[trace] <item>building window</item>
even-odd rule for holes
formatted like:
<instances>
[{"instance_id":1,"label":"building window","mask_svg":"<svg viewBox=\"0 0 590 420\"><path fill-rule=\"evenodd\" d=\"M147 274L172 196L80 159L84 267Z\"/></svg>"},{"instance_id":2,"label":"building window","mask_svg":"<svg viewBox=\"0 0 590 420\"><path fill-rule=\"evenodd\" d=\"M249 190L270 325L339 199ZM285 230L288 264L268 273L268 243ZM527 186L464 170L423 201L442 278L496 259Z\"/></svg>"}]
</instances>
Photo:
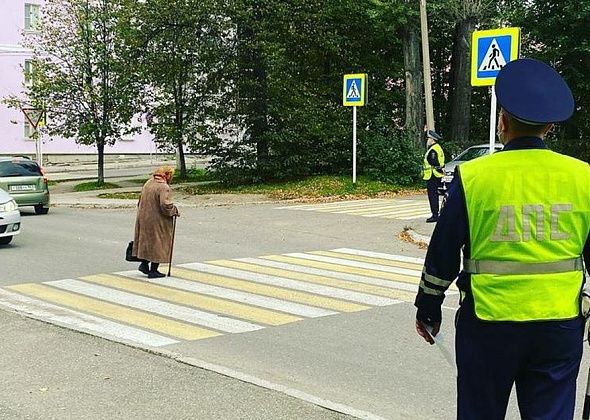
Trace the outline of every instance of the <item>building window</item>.
<instances>
[{"instance_id":1,"label":"building window","mask_svg":"<svg viewBox=\"0 0 590 420\"><path fill-rule=\"evenodd\" d=\"M24 124L24 136L26 140L34 140L34 135L36 131L27 119L25 119Z\"/></svg>"},{"instance_id":2,"label":"building window","mask_svg":"<svg viewBox=\"0 0 590 420\"><path fill-rule=\"evenodd\" d=\"M29 87L32 86L34 78L34 70L33 61L31 60L25 60L24 65L24 74L25 86Z\"/></svg>"},{"instance_id":3,"label":"building window","mask_svg":"<svg viewBox=\"0 0 590 420\"><path fill-rule=\"evenodd\" d=\"M30 4L26 3L25 6L25 16L24 29L30 31L35 31L39 29L40 13L40 6L37 4Z\"/></svg>"}]
</instances>

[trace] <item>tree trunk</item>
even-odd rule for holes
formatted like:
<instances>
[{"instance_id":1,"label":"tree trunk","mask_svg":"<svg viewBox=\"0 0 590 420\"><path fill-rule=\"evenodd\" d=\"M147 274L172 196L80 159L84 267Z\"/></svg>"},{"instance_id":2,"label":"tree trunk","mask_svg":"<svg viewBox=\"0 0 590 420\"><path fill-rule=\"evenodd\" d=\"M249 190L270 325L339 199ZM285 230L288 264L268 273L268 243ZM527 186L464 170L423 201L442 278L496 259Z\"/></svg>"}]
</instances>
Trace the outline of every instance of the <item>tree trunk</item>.
<instances>
[{"instance_id":1,"label":"tree trunk","mask_svg":"<svg viewBox=\"0 0 590 420\"><path fill-rule=\"evenodd\" d=\"M467 147L470 143L470 116L472 88L470 82L470 66L471 36L477 21L476 17L472 17L458 21L455 27L453 49L451 61L450 98L450 134L449 139L458 143L462 148Z\"/></svg>"},{"instance_id":2,"label":"tree trunk","mask_svg":"<svg viewBox=\"0 0 590 420\"><path fill-rule=\"evenodd\" d=\"M178 157L178 165L180 172L180 178L182 179L186 179L187 177L187 172L185 155L183 147L183 142L181 137L181 140L177 143Z\"/></svg>"},{"instance_id":3,"label":"tree trunk","mask_svg":"<svg viewBox=\"0 0 590 420\"><path fill-rule=\"evenodd\" d=\"M424 121L423 82L420 53L420 46L418 33L415 28L409 27L403 34L403 47L405 71L406 113L405 128L406 132L412 140L416 148L421 148L422 144L424 125Z\"/></svg>"},{"instance_id":4,"label":"tree trunk","mask_svg":"<svg viewBox=\"0 0 590 420\"><path fill-rule=\"evenodd\" d=\"M100 139L97 142L98 163L98 167L97 170L98 174L97 185L100 186L104 184L104 146L105 148L104 140Z\"/></svg>"}]
</instances>

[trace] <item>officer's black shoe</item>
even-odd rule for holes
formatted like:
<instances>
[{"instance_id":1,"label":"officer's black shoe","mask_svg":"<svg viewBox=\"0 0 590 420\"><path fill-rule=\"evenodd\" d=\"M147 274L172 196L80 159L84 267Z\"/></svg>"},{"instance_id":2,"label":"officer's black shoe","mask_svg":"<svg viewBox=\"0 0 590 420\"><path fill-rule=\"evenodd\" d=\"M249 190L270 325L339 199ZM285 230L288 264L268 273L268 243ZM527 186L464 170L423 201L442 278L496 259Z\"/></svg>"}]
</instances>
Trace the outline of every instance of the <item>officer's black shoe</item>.
<instances>
[{"instance_id":1,"label":"officer's black shoe","mask_svg":"<svg viewBox=\"0 0 590 420\"><path fill-rule=\"evenodd\" d=\"M150 271L148 274L148 278L159 278L166 277L166 275L158 271Z\"/></svg>"},{"instance_id":2,"label":"officer's black shoe","mask_svg":"<svg viewBox=\"0 0 590 420\"><path fill-rule=\"evenodd\" d=\"M146 260L145 262L141 262L138 268L138 270L144 274L148 275L150 270L149 269L148 263Z\"/></svg>"},{"instance_id":3,"label":"officer's black shoe","mask_svg":"<svg viewBox=\"0 0 590 420\"><path fill-rule=\"evenodd\" d=\"M438 221L438 217L434 216L432 216L425 221L428 223L434 223Z\"/></svg>"}]
</instances>

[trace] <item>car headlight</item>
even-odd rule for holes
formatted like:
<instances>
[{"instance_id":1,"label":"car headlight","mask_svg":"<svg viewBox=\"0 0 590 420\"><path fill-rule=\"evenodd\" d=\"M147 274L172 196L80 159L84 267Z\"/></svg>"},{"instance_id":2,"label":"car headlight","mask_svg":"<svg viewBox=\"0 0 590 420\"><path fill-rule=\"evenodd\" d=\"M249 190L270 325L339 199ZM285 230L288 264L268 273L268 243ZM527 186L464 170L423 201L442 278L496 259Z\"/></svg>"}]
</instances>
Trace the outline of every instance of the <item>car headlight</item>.
<instances>
[{"instance_id":1,"label":"car headlight","mask_svg":"<svg viewBox=\"0 0 590 420\"><path fill-rule=\"evenodd\" d=\"M18 206L14 200L11 200L5 203L1 204L0 205L0 212L10 212L15 210L18 209Z\"/></svg>"}]
</instances>

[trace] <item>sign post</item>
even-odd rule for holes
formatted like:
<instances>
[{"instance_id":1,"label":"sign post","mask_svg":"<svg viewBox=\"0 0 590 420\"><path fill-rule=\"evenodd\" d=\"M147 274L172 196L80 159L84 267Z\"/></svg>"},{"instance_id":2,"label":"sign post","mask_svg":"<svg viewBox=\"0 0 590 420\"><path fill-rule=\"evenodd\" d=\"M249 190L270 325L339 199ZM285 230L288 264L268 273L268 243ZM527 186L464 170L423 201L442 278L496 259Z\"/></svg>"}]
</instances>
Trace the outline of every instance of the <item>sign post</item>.
<instances>
[{"instance_id":1,"label":"sign post","mask_svg":"<svg viewBox=\"0 0 590 420\"><path fill-rule=\"evenodd\" d=\"M343 105L353 107L353 169L353 176L352 174L353 183L356 183L356 157L357 135L356 124L357 126L357 107L366 105L367 98L367 74L348 74L344 75L343 86Z\"/></svg>"},{"instance_id":2,"label":"sign post","mask_svg":"<svg viewBox=\"0 0 590 420\"><path fill-rule=\"evenodd\" d=\"M486 30L473 32L472 39L471 76L471 86L491 86L490 136L489 140L490 154L494 152L496 133L497 101L494 86L496 78L500 70L508 63L519 58L520 48L520 28L501 28L503 29Z\"/></svg>"},{"instance_id":3,"label":"sign post","mask_svg":"<svg viewBox=\"0 0 590 420\"><path fill-rule=\"evenodd\" d=\"M36 155L39 166L43 166L43 161L42 140L39 135L38 128L45 125L45 114L43 110L38 108L21 108L22 112L32 128L35 141L36 149Z\"/></svg>"}]
</instances>

